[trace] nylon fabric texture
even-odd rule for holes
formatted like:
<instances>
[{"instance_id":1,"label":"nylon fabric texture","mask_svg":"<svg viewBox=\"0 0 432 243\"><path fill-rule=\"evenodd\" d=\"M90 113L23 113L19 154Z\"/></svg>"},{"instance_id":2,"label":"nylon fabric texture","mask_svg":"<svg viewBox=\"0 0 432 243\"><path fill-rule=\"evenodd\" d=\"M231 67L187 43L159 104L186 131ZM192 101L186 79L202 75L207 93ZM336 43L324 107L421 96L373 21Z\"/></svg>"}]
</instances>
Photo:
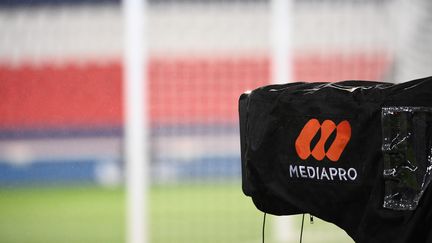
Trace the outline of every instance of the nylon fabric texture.
<instances>
[{"instance_id":1,"label":"nylon fabric texture","mask_svg":"<svg viewBox=\"0 0 432 243\"><path fill-rule=\"evenodd\" d=\"M389 242L393 243L432 242L432 190L429 185L432 170L432 76L399 84L368 81L345 81L334 83L293 83L260 87L239 97L242 182L243 193L251 197L256 207L263 212L275 215L290 215L308 213L339 226L356 242L375 243Z\"/></svg>"}]
</instances>

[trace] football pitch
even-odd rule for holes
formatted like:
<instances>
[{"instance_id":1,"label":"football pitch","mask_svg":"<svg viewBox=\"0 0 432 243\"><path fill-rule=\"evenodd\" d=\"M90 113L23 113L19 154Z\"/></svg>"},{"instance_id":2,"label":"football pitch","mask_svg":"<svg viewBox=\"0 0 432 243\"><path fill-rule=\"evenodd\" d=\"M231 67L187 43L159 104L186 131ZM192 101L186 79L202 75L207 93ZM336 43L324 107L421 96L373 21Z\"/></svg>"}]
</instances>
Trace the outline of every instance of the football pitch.
<instances>
[{"instance_id":1,"label":"football pitch","mask_svg":"<svg viewBox=\"0 0 432 243\"><path fill-rule=\"evenodd\" d=\"M61 242L76 243L116 243L125 242L125 191L121 188L112 189L94 186L76 186L74 187L58 187L6 188L0 189L0 242L15 243L57 243ZM151 188L149 197L150 201L149 219L151 242L159 243L178 242L261 242L262 213L256 209L250 199L243 195L240 188L240 183L213 183L195 184L191 183L179 185L158 185ZM303 238L303 242L329 242L335 243L353 242L343 231L318 219L311 226L307 216ZM266 228L266 242L275 242L272 227L275 216L268 216ZM292 234L293 242L298 242L300 230L301 216L294 216Z\"/></svg>"}]
</instances>

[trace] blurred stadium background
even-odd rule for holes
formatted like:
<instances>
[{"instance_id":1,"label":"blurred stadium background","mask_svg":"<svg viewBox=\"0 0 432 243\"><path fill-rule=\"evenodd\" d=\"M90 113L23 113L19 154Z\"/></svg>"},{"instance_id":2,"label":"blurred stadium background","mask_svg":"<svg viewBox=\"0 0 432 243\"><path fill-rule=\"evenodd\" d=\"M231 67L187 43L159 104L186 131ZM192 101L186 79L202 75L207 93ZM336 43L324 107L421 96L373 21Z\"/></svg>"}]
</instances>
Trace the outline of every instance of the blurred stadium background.
<instances>
[{"instance_id":1,"label":"blurred stadium background","mask_svg":"<svg viewBox=\"0 0 432 243\"><path fill-rule=\"evenodd\" d=\"M0 0L0 242L125 242L125 232L122 79L123 28L121 2L117 0ZM237 99L242 92L270 83L270 0L150 0L148 13L149 75L151 142L150 234L152 242L260 242L262 215L242 193L240 185L240 162ZM426 0L406 1L378 0L294 0L292 40L293 81L333 81L355 79L400 81L430 75L432 33L430 15L432 7ZM306 225L304 242L353 242L342 230L318 220L314 225ZM300 221L296 219L293 232L297 241ZM268 242L278 241L269 233ZM271 217L267 228L271 233L272 223Z\"/></svg>"}]
</instances>

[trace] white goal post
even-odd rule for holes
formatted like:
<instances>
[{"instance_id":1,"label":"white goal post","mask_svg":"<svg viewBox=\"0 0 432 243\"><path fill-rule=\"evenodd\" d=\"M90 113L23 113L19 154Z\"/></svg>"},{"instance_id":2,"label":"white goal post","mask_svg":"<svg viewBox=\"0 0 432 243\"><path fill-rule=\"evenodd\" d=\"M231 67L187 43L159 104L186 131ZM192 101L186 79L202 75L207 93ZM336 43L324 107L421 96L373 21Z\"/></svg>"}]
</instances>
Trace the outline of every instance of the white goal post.
<instances>
[{"instance_id":1,"label":"white goal post","mask_svg":"<svg viewBox=\"0 0 432 243\"><path fill-rule=\"evenodd\" d=\"M124 26L125 30L124 35L124 58L123 62L124 72L123 80L124 88L124 106L125 110L124 131L124 146L126 166L126 196L127 203L126 207L127 213L127 243L144 243L149 242L148 217L148 209L149 161L149 124L147 104L148 91L147 64L147 51L146 38L144 35L146 28L146 16L147 4L146 0L122 0Z\"/></svg>"},{"instance_id":2,"label":"white goal post","mask_svg":"<svg viewBox=\"0 0 432 243\"><path fill-rule=\"evenodd\" d=\"M293 74L292 35L293 8L294 0L271 0L271 20L270 25L271 55L271 82L275 84L280 83L293 82ZM287 216L280 216L275 218L275 222L273 228L275 240L278 243L284 243L294 241L293 230L294 226L293 225L292 219Z\"/></svg>"}]
</instances>

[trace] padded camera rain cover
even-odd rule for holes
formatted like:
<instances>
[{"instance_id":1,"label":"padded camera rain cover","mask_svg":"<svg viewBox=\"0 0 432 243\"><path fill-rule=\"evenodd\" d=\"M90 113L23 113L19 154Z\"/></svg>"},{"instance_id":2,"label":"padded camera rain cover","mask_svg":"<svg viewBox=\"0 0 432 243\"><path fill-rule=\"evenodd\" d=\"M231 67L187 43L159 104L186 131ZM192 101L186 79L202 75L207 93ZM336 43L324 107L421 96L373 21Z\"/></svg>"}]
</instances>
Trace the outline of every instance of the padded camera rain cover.
<instances>
[{"instance_id":1,"label":"padded camera rain cover","mask_svg":"<svg viewBox=\"0 0 432 243\"><path fill-rule=\"evenodd\" d=\"M429 185L432 171L432 77L398 84L364 81L346 81L335 83L295 83L265 86L241 95L239 102L243 192L251 197L256 207L262 211L276 215L290 215L302 213L309 213L341 227L357 242L432 242L432 193Z\"/></svg>"}]
</instances>

